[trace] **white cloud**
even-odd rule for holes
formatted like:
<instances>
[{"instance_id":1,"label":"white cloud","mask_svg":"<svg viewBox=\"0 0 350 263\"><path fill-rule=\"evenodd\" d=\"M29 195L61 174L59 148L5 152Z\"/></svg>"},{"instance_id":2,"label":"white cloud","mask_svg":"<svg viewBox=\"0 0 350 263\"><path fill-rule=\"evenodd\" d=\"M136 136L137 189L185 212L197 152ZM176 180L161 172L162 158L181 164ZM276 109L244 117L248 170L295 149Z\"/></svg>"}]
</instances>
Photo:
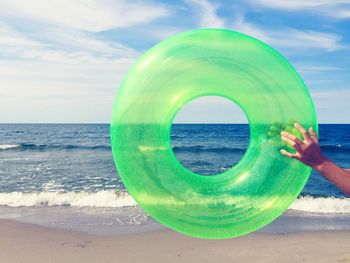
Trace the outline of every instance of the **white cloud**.
<instances>
[{"instance_id":1,"label":"white cloud","mask_svg":"<svg viewBox=\"0 0 350 263\"><path fill-rule=\"evenodd\" d=\"M92 34L80 31L76 31L72 30L69 31L58 28L51 28L53 29L44 30L43 34L45 37L43 40L50 45L50 43L56 46L63 48L72 52L76 51L92 53L96 55L101 55L107 57L112 57L112 58L116 56L121 57L134 57L137 53L136 51L130 48L115 41L114 42L103 40L98 38Z\"/></svg>"},{"instance_id":2,"label":"white cloud","mask_svg":"<svg viewBox=\"0 0 350 263\"><path fill-rule=\"evenodd\" d=\"M111 43L94 38L94 36L78 31L73 34L63 32L56 30L45 35L49 42L33 40L5 25L0 25L0 46L2 59L0 61L0 122L11 122L15 121L22 122L66 122L67 120L75 122L97 122L101 121L108 122L116 90L122 78L138 54L134 51L117 43ZM52 43L55 38L61 43Z\"/></svg>"},{"instance_id":3,"label":"white cloud","mask_svg":"<svg viewBox=\"0 0 350 263\"><path fill-rule=\"evenodd\" d=\"M260 27L252 23L247 22L242 14L236 14L236 19L232 24L228 23L218 16L217 11L219 6L208 1L192 0L188 0L187 2L198 7L199 23L198 21L200 27L227 28L232 28L232 29L252 36L276 47L281 47L291 49L322 49L330 52L344 48L344 46L340 44L341 37L335 34L308 30L299 30L291 28L266 28Z\"/></svg>"},{"instance_id":4,"label":"white cloud","mask_svg":"<svg viewBox=\"0 0 350 263\"><path fill-rule=\"evenodd\" d=\"M2 23L0 25L0 122L24 121L43 122L55 121L60 122L108 122L117 87L129 68L139 54L136 50L100 34L95 33L108 29L135 26L148 23L170 14L166 8L154 2L138 1L110 0L94 1L90 0L76 1L61 0L43 1L36 0L24 1L16 0L12 1L0 1L0 14ZM254 36L276 47L284 47L290 50L318 49L332 51L343 48L340 37L335 34L312 31L303 31L290 28L278 27L267 28L250 23L242 17L232 24L218 15L218 5L209 1L187 0L198 20L198 25L202 27L226 27ZM142 30L149 31L148 37L161 39L179 31L178 23L159 25L149 24ZM334 68L323 66L306 66L301 69L307 72L325 72ZM320 109L327 106L326 96L316 95ZM348 107L346 100L350 95L344 93L339 108ZM338 100L333 93L334 101ZM335 112L328 107L329 112Z\"/></svg>"},{"instance_id":5,"label":"white cloud","mask_svg":"<svg viewBox=\"0 0 350 263\"><path fill-rule=\"evenodd\" d=\"M48 122L56 121L60 122L71 121L96 122L101 121L108 122L116 90L121 80L139 53L131 48L117 42L100 37L92 31L101 30L111 27L119 26L120 27L152 20L146 19L150 14L131 20L127 18L119 23L117 19L109 24L99 20L98 16L101 9L97 8L97 14L88 18L93 20L86 24L87 14L80 14L84 10L71 10L75 4L91 3L91 1L70 1L58 11L61 2L53 1L49 9L49 3L30 1L31 4L39 3L35 6L27 6L27 2L22 2L24 7L19 5L19 1L10 2L0 1L0 14L4 14L0 28L0 122L18 122ZM22 29L17 29L18 21L28 21L28 24L22 23ZM121 6L118 10L130 5L121 1ZM37 14L34 8L38 8L44 14ZM68 19L76 19L80 23L76 24ZM67 14L59 13L66 10ZM145 11L154 12L146 8ZM70 18L72 14L77 17ZM4 9L6 4L9 9ZM125 16L130 13L125 11ZM107 1L102 3L112 3ZM134 7L140 11L139 7ZM107 13L112 11L107 9ZM132 13L137 17L137 13ZM25 25L26 30L22 30ZM92 7L91 12L95 11ZM141 8L145 5L141 4Z\"/></svg>"},{"instance_id":6,"label":"white cloud","mask_svg":"<svg viewBox=\"0 0 350 263\"><path fill-rule=\"evenodd\" d=\"M334 66L316 65L311 65L295 64L295 66L299 73L318 73L331 72L344 70L342 68Z\"/></svg>"},{"instance_id":7,"label":"white cloud","mask_svg":"<svg viewBox=\"0 0 350 263\"><path fill-rule=\"evenodd\" d=\"M99 1L93 0L84 0L80 1L66 0L52 0L48 1L34 0L20 1L22 0L13 0L9 1L0 1L0 15L3 17L14 17L19 20L29 20L33 22L49 25L88 31L93 32L98 32L114 28L127 27L149 22L161 17L167 16L169 12L165 7L155 3L147 3L140 1L134 1L120 0L116 1L110 0Z\"/></svg>"},{"instance_id":8,"label":"white cloud","mask_svg":"<svg viewBox=\"0 0 350 263\"><path fill-rule=\"evenodd\" d=\"M329 52L344 48L346 47L339 43L341 42L341 37L335 34L308 30L299 30L291 28L266 28L260 27L254 24L247 22L244 17L241 17L235 21L232 27L234 30L250 35L276 47L281 47L291 49L321 49L325 50Z\"/></svg>"},{"instance_id":9,"label":"white cloud","mask_svg":"<svg viewBox=\"0 0 350 263\"><path fill-rule=\"evenodd\" d=\"M335 34L329 33L319 32L308 30L304 31L293 29L286 29L282 30L272 31L270 35L270 40L274 45L279 46L292 48L307 49L323 49L327 51L333 51L345 48L340 42L341 41L341 37Z\"/></svg>"},{"instance_id":10,"label":"white cloud","mask_svg":"<svg viewBox=\"0 0 350 263\"><path fill-rule=\"evenodd\" d=\"M33 40L21 33L2 23L0 26L0 47L3 55L10 57L9 59L27 59L43 61L47 61L71 63L75 64L79 61L91 62L92 61L96 62L100 61L101 63L118 58L132 58L137 56L137 52L129 48L117 43L110 43L96 39L93 35L89 35L85 33L77 31L75 32L69 32L58 29L51 31L47 31L45 35L45 41Z\"/></svg>"},{"instance_id":11,"label":"white cloud","mask_svg":"<svg viewBox=\"0 0 350 263\"><path fill-rule=\"evenodd\" d=\"M35 48L42 47L42 44L36 41L30 39L23 34L12 29L11 27L4 23L0 23L0 46L3 48L7 49L12 47L16 47L21 48L19 47L26 48Z\"/></svg>"},{"instance_id":12,"label":"white cloud","mask_svg":"<svg viewBox=\"0 0 350 263\"><path fill-rule=\"evenodd\" d=\"M66 60L46 61L35 60L35 61L16 60L12 61L0 60L0 122L53 122L108 122L117 88L129 68L135 59L121 59L103 61L96 59L88 62L84 61L76 61L75 64L66 62Z\"/></svg>"},{"instance_id":13,"label":"white cloud","mask_svg":"<svg viewBox=\"0 0 350 263\"><path fill-rule=\"evenodd\" d=\"M261 28L254 24L250 23L246 21L244 16L243 15L239 15L236 20L233 24L232 26L233 30L252 36L258 39L263 41L268 42L270 39L268 32L267 32Z\"/></svg>"},{"instance_id":14,"label":"white cloud","mask_svg":"<svg viewBox=\"0 0 350 263\"><path fill-rule=\"evenodd\" d=\"M117 58L133 58L138 56L138 52L117 42L99 38L95 33L99 31L113 28L131 26L152 21L169 14L166 8L152 2L127 1L121 0L116 1L108 0L101 1L87 0L78 1L60 0L45 1L33 0L25 1L16 0L12 1L0 1L0 14L7 23L0 23L0 46L3 56L26 59L53 61L64 61L68 63L75 63L79 61L95 61L100 60L100 62L111 61ZM10 26L13 21L22 22L22 26L28 24L28 30L19 31Z\"/></svg>"},{"instance_id":15,"label":"white cloud","mask_svg":"<svg viewBox=\"0 0 350 263\"><path fill-rule=\"evenodd\" d=\"M199 26L203 28L223 28L225 27L225 23L223 19L218 16L216 12L219 7L218 5L208 2L210 1L204 0L187 0L187 3L193 6L194 6L195 13L199 12L198 13L200 21L199 22Z\"/></svg>"},{"instance_id":16,"label":"white cloud","mask_svg":"<svg viewBox=\"0 0 350 263\"><path fill-rule=\"evenodd\" d=\"M262 6L268 8L283 10L292 11L306 11L330 17L337 18L341 19L350 18L350 0L295 0L291 1L271 0L249 0L253 5L257 5Z\"/></svg>"}]
</instances>

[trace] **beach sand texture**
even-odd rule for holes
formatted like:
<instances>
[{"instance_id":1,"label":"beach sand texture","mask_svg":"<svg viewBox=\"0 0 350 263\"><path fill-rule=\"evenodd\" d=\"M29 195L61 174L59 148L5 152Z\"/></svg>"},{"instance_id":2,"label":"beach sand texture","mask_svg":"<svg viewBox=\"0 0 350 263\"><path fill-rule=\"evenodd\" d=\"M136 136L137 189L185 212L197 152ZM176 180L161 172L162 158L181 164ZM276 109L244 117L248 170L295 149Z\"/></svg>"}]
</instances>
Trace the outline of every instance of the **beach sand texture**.
<instances>
[{"instance_id":1,"label":"beach sand texture","mask_svg":"<svg viewBox=\"0 0 350 263\"><path fill-rule=\"evenodd\" d=\"M50 228L7 220L0 220L0 262L26 262L30 263L53 262L179 262L292 262L350 262L350 231L300 232L302 233L276 234L256 233L234 239L218 240L207 240L193 238L168 230L134 234L111 236L96 236L75 232Z\"/></svg>"}]
</instances>

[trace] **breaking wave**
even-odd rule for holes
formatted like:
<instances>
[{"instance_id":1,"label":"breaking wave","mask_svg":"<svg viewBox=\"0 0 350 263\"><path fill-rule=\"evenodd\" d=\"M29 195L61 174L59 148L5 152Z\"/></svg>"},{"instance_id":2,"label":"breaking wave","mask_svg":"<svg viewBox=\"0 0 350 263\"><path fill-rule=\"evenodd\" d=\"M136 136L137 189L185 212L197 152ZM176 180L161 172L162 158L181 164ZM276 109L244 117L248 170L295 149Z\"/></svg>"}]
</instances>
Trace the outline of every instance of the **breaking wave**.
<instances>
[{"instance_id":1,"label":"breaking wave","mask_svg":"<svg viewBox=\"0 0 350 263\"><path fill-rule=\"evenodd\" d=\"M0 193L0 205L12 207L16 207L47 206L61 206L84 207L128 207L137 205L134 199L125 191L105 190L94 192L36 192L26 193L20 192ZM291 205L289 209L310 213L327 214L350 214L350 198L320 197L304 196L306 197L300 197Z\"/></svg>"}]
</instances>

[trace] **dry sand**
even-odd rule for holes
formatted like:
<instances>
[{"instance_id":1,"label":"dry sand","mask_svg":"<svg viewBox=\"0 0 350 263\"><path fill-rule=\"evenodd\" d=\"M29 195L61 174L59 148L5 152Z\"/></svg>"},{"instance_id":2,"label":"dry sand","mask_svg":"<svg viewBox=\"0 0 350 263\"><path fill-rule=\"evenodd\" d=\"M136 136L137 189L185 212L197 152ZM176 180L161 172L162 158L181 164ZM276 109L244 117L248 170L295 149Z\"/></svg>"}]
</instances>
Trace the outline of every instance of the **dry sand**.
<instances>
[{"instance_id":1,"label":"dry sand","mask_svg":"<svg viewBox=\"0 0 350 263\"><path fill-rule=\"evenodd\" d=\"M350 231L307 232L278 235L261 233L256 233L234 239L218 240L206 240L193 238L168 230L145 233L114 236L97 236L74 232L49 228L6 220L0 220L0 262L33 262L38 263L43 262L47 263L52 262L140 262L227 262L302 262L350 262Z\"/></svg>"}]
</instances>

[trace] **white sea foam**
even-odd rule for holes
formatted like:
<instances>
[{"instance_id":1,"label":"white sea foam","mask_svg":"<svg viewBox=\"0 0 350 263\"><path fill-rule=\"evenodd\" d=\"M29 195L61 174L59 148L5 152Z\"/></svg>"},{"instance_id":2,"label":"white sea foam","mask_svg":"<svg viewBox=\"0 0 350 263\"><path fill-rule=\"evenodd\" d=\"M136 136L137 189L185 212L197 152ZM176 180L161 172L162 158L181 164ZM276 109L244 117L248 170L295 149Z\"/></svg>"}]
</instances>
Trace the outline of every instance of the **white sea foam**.
<instances>
[{"instance_id":1,"label":"white sea foam","mask_svg":"<svg viewBox=\"0 0 350 263\"><path fill-rule=\"evenodd\" d=\"M19 207L24 206L28 207L37 206L61 206L84 207L124 207L135 206L137 205L134 199L126 192L117 192L113 190L105 190L91 193L87 192L52 192L24 193L20 192L0 193L0 205L15 207ZM299 198L291 205L289 209L310 213L335 214L350 214L350 198L319 197L314 197L308 196ZM165 203L174 204L174 200L163 200ZM160 202L158 198L156 202Z\"/></svg>"},{"instance_id":2,"label":"white sea foam","mask_svg":"<svg viewBox=\"0 0 350 263\"><path fill-rule=\"evenodd\" d=\"M18 147L20 145L14 144L3 144L5 145L0 145L0 150L4 150Z\"/></svg>"},{"instance_id":3,"label":"white sea foam","mask_svg":"<svg viewBox=\"0 0 350 263\"><path fill-rule=\"evenodd\" d=\"M84 192L49 192L27 193L18 192L4 193L0 193L0 205L11 206L9 207L34 206L62 206L85 207L118 207L135 206L136 204L133 198L129 195L125 193L121 192L116 192L112 190L105 190L92 193Z\"/></svg>"},{"instance_id":4,"label":"white sea foam","mask_svg":"<svg viewBox=\"0 0 350 263\"><path fill-rule=\"evenodd\" d=\"M332 197L318 197L316 198L309 196L299 198L293 203L289 209L295 210L312 213L333 214L346 214L350 213L350 198L343 198L343 199Z\"/></svg>"}]
</instances>

